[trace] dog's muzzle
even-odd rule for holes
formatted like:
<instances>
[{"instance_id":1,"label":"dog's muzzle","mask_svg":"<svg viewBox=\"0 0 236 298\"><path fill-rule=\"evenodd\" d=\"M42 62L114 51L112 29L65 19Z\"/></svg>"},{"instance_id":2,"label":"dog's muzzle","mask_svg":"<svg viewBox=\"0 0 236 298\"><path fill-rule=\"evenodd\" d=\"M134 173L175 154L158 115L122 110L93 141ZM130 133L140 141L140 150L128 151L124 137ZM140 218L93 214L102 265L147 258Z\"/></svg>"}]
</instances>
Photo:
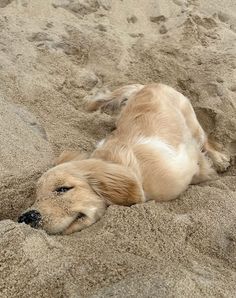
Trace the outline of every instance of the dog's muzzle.
<instances>
[{"instance_id":1,"label":"dog's muzzle","mask_svg":"<svg viewBox=\"0 0 236 298\"><path fill-rule=\"evenodd\" d=\"M41 219L41 215L38 211L34 210L31 210L24 213L18 218L18 222L20 223L24 223L29 225L34 228L37 228Z\"/></svg>"}]
</instances>

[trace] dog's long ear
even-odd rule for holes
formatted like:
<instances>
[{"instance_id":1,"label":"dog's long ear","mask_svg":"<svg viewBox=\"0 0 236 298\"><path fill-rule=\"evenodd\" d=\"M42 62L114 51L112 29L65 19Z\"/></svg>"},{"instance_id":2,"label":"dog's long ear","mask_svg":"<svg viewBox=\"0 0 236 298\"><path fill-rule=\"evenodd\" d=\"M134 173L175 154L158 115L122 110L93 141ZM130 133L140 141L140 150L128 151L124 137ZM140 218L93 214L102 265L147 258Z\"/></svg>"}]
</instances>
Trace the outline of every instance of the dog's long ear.
<instances>
[{"instance_id":1,"label":"dog's long ear","mask_svg":"<svg viewBox=\"0 0 236 298\"><path fill-rule=\"evenodd\" d=\"M104 167L99 167L94 171L87 173L86 177L89 184L94 191L96 193L107 201L113 204L129 206L136 203L140 203L145 201L144 194L142 187L137 178L130 170L122 166L114 164L109 164Z\"/></svg>"},{"instance_id":2,"label":"dog's long ear","mask_svg":"<svg viewBox=\"0 0 236 298\"><path fill-rule=\"evenodd\" d=\"M54 165L58 165L66 162L82 160L87 158L87 154L76 151L68 150L66 150L62 152L59 157L56 158L54 162Z\"/></svg>"}]
</instances>

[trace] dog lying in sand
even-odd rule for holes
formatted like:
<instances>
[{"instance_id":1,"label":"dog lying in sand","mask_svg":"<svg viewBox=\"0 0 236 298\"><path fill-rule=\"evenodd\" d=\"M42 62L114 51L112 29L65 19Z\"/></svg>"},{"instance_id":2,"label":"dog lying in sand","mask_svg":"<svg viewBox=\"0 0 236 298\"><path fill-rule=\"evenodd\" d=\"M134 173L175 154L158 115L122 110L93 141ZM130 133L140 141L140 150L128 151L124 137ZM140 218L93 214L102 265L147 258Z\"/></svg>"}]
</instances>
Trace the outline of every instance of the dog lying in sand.
<instances>
[{"instance_id":1,"label":"dog lying in sand","mask_svg":"<svg viewBox=\"0 0 236 298\"><path fill-rule=\"evenodd\" d=\"M211 164L219 171L225 171L229 165L229 160L226 155L217 151L209 142L206 135L198 121L189 100L184 96L172 88L162 84L153 84L149 85L131 85L125 86L101 97L91 100L88 105L90 112L98 109L119 112L116 128L107 138L101 141L89 158L81 154L73 152L65 152L57 159L57 165L42 175L37 184L36 200L32 207L20 216L18 221L28 224L35 228L40 227L50 234L69 234L83 229L93 224L103 216L107 206L114 204L127 206L152 200L160 202L176 199L191 184L199 183L212 178L216 174Z\"/></svg>"}]
</instances>

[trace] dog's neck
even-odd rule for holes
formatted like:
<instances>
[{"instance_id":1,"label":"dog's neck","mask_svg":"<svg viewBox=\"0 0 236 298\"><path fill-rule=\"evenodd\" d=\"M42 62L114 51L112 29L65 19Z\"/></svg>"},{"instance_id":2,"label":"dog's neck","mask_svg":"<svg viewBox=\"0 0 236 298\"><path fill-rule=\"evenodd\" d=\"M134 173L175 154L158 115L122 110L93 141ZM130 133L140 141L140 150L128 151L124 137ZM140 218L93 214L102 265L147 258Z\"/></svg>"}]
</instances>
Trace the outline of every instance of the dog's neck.
<instances>
[{"instance_id":1,"label":"dog's neck","mask_svg":"<svg viewBox=\"0 0 236 298\"><path fill-rule=\"evenodd\" d=\"M126 145L119 142L113 141L109 141L100 148L98 148L92 153L91 158L95 158L103 161L121 165L122 166L128 169L135 174L140 181L141 181L141 175L139 165L137 159L134 154L132 150Z\"/></svg>"}]
</instances>

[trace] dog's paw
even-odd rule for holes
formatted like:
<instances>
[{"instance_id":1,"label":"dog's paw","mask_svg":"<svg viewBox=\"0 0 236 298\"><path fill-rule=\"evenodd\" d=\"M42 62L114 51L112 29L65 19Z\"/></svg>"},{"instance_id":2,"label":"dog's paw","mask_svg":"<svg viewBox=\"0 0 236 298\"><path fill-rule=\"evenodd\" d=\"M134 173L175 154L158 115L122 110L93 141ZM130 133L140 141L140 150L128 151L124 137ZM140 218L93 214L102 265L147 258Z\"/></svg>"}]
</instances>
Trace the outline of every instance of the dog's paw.
<instances>
[{"instance_id":1,"label":"dog's paw","mask_svg":"<svg viewBox=\"0 0 236 298\"><path fill-rule=\"evenodd\" d=\"M109 115L115 115L120 113L122 108L123 107L124 107L126 103L127 99L126 98L126 102L125 100L113 100L103 104L100 109L102 113L105 113Z\"/></svg>"},{"instance_id":2,"label":"dog's paw","mask_svg":"<svg viewBox=\"0 0 236 298\"><path fill-rule=\"evenodd\" d=\"M223 153L217 152L214 155L214 165L216 169L216 171L220 173L224 172L229 168L230 164L230 157Z\"/></svg>"}]
</instances>

